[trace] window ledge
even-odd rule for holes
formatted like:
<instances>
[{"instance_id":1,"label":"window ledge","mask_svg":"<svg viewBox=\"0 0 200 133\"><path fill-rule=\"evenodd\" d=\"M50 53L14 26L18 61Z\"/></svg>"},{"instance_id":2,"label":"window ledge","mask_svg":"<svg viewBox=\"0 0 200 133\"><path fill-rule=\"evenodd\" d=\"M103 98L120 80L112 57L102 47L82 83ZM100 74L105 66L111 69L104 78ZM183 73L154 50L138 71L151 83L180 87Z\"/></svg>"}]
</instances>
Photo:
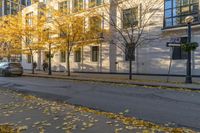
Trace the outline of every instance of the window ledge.
<instances>
[{"instance_id":1,"label":"window ledge","mask_svg":"<svg viewBox=\"0 0 200 133\"><path fill-rule=\"evenodd\" d=\"M185 25L183 26L172 27L166 28L162 28L163 33L164 32L171 31L184 30L185 30L189 28ZM192 29L199 28L200 28L200 23L192 25Z\"/></svg>"}]
</instances>

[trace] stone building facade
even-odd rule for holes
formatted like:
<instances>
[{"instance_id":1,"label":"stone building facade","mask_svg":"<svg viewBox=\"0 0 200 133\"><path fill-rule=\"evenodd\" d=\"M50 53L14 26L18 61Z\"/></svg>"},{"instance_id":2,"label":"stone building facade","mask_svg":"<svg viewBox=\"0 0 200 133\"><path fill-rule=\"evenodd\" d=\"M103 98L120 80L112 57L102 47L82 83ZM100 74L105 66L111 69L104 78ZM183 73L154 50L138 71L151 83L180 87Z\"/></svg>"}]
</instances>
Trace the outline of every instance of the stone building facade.
<instances>
[{"instance_id":1,"label":"stone building facade","mask_svg":"<svg viewBox=\"0 0 200 133\"><path fill-rule=\"evenodd\" d=\"M150 41L146 42L139 46L135 50L135 58L133 62L133 73L148 74L169 74L182 75L186 74L186 59L185 52L179 47L167 47L166 44L175 40L179 40L179 43L183 43L187 41L187 27L184 21L185 17L190 15L194 16L194 21L192 27L192 41L200 43L200 19L199 10L200 12L199 0L163 0L162 4L156 8L150 10L156 11L149 21L149 25L144 29L144 34L148 37L154 36L156 38ZM126 59L125 53L118 47L111 42L120 37L119 33L115 33L111 25L106 20L102 19L101 22L101 28L109 29L111 34L99 44L92 44L81 48L77 51L73 51L70 58L71 66L72 71L79 72L92 72L123 73L127 73L129 70L129 63ZM102 4L106 2L102 0L90 0L95 4L91 7L88 3L91 1L87 0L69 0L67 1L45 1L45 5L53 5L56 9L63 8L68 8L72 11L74 6L81 5L83 9L95 8L99 8L105 16L107 12L102 9ZM55 71L66 71L66 52L61 51L57 51L52 59L52 69ZM125 6L127 7L123 10L119 11L114 9L118 7L112 7L116 4L109 4L109 17L119 16L119 19L116 19L117 23L123 28L122 26L124 22L123 15L127 13L129 15L135 13L132 11L132 7ZM200 75L200 48L197 48L196 51L192 52L192 71L193 75ZM38 69L41 69L41 65L46 58L44 50L34 56L38 64ZM26 55L23 55L22 63L25 69L31 69L31 63ZM32 6L28 7L28 9L23 9L24 13L28 13L32 10L34 13L38 7L33 4ZM137 18L134 19L139 19L141 14L139 10L144 10L141 8L137 7ZM143 3L140 0L138 5L142 6ZM78 2L83 2L81 4Z\"/></svg>"}]
</instances>

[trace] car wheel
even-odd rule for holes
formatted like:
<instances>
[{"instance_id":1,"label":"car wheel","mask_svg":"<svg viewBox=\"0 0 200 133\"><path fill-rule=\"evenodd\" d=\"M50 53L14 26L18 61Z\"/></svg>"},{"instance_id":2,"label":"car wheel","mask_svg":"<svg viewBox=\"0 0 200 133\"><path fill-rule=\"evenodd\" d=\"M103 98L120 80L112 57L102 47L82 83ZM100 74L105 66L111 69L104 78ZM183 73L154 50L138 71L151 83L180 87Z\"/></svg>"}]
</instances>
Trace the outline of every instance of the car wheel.
<instances>
[{"instance_id":1,"label":"car wheel","mask_svg":"<svg viewBox=\"0 0 200 133\"><path fill-rule=\"evenodd\" d=\"M19 74L16 76L22 76L24 74Z\"/></svg>"}]
</instances>

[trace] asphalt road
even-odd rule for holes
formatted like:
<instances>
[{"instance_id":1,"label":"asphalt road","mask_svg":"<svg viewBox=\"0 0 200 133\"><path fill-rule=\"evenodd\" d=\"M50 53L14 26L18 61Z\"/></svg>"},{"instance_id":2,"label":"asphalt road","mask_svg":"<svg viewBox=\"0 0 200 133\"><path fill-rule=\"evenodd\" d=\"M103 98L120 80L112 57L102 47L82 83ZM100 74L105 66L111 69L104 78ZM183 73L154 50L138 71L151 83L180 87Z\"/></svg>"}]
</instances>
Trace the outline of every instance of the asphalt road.
<instances>
[{"instance_id":1,"label":"asphalt road","mask_svg":"<svg viewBox=\"0 0 200 133\"><path fill-rule=\"evenodd\" d=\"M200 131L200 92L189 92L183 91L167 90L152 88L146 88L134 86L108 84L89 82L70 81L64 80L46 79L42 78L26 77L0 77L0 87L15 89L28 93L36 94L43 97L56 99L63 100L69 103L88 107L105 111L113 112L117 113L122 112L127 109L129 109L129 113L126 115L137 117L135 118L151 121L157 123L165 124L168 123L177 126L184 127L188 127Z\"/></svg>"}]
</instances>

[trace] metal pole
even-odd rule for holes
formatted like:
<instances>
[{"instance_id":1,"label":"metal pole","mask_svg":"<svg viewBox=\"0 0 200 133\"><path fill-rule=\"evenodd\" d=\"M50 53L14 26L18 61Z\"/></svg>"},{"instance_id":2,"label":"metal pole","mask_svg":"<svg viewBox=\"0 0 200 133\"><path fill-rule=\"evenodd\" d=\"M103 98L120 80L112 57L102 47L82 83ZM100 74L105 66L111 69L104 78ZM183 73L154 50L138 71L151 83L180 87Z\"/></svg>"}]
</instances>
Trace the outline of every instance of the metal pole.
<instances>
[{"instance_id":1,"label":"metal pole","mask_svg":"<svg viewBox=\"0 0 200 133\"><path fill-rule=\"evenodd\" d=\"M188 51L188 53L187 58L188 56L187 61L187 72L186 79L185 83L192 83L191 69L191 51ZM187 39L188 45L190 45L191 41L191 23L188 23L188 41Z\"/></svg>"},{"instance_id":2,"label":"metal pole","mask_svg":"<svg viewBox=\"0 0 200 133\"><path fill-rule=\"evenodd\" d=\"M52 75L51 66L51 42L49 45L49 70L48 74L51 75Z\"/></svg>"},{"instance_id":3,"label":"metal pole","mask_svg":"<svg viewBox=\"0 0 200 133\"><path fill-rule=\"evenodd\" d=\"M129 80L132 80L132 59L130 57L129 64Z\"/></svg>"}]
</instances>

